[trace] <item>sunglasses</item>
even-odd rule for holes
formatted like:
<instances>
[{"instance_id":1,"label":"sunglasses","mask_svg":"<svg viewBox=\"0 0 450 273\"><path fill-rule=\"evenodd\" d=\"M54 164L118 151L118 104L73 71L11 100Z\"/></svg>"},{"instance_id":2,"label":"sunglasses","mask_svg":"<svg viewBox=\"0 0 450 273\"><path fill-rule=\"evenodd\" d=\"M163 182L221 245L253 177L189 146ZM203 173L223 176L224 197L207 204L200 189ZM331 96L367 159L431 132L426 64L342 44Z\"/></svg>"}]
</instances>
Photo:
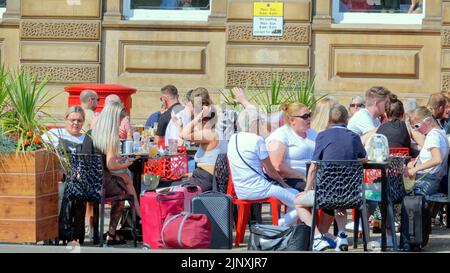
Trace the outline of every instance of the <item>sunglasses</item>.
<instances>
[{"instance_id":1,"label":"sunglasses","mask_svg":"<svg viewBox=\"0 0 450 273\"><path fill-rule=\"evenodd\" d=\"M79 123L83 123L84 121L85 120L77 119L67 119L68 121L72 123L77 123L75 122Z\"/></svg>"},{"instance_id":2,"label":"sunglasses","mask_svg":"<svg viewBox=\"0 0 450 273\"><path fill-rule=\"evenodd\" d=\"M430 117L428 117L426 118L420 122L412 125L411 127L414 129L419 129L426 120L429 120Z\"/></svg>"},{"instance_id":3,"label":"sunglasses","mask_svg":"<svg viewBox=\"0 0 450 273\"><path fill-rule=\"evenodd\" d=\"M305 114L297 116L293 116L291 117L296 117L300 118L304 120L306 120L310 118L311 118L312 114L311 116L311 113L305 113Z\"/></svg>"},{"instance_id":4,"label":"sunglasses","mask_svg":"<svg viewBox=\"0 0 450 273\"><path fill-rule=\"evenodd\" d=\"M364 107L364 104L352 104L354 103L350 104L350 107L353 108L359 108Z\"/></svg>"},{"instance_id":5,"label":"sunglasses","mask_svg":"<svg viewBox=\"0 0 450 273\"><path fill-rule=\"evenodd\" d=\"M100 101L100 99L98 98L90 98L93 100Z\"/></svg>"}]
</instances>

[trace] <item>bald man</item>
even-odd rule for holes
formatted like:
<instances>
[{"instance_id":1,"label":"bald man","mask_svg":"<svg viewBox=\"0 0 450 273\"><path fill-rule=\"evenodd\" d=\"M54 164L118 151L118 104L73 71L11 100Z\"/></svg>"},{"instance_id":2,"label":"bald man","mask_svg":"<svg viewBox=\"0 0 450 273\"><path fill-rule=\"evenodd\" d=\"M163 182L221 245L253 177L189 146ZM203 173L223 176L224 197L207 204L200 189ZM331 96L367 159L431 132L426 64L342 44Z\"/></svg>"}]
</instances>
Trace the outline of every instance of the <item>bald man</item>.
<instances>
[{"instance_id":1,"label":"bald man","mask_svg":"<svg viewBox=\"0 0 450 273\"><path fill-rule=\"evenodd\" d=\"M96 92L92 90L83 90L80 94L80 98L81 106L83 109L85 113L85 121L83 125L82 130L83 132L87 132L91 127L92 122L95 116L94 112L98 105L99 100L98 96Z\"/></svg>"}]
</instances>

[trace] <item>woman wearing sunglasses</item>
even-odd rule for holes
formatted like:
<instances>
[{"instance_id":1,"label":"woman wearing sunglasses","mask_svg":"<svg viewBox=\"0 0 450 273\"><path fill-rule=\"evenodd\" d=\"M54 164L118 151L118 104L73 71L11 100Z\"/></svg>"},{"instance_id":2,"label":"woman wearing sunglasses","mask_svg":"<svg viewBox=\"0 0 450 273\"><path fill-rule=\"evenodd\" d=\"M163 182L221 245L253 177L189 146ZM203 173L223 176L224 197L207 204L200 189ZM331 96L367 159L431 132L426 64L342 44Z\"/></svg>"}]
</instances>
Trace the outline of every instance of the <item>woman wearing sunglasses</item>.
<instances>
[{"instance_id":1,"label":"woman wearing sunglasses","mask_svg":"<svg viewBox=\"0 0 450 273\"><path fill-rule=\"evenodd\" d=\"M358 95L354 96L353 96L349 105L349 111L350 117L360 110L361 109L365 108L365 99L362 97Z\"/></svg>"},{"instance_id":2,"label":"woman wearing sunglasses","mask_svg":"<svg viewBox=\"0 0 450 273\"><path fill-rule=\"evenodd\" d=\"M416 130L425 136L425 139L417 161L411 162L408 165L408 173L411 178L415 176L416 180L414 188L415 194L422 195L429 195L437 193L440 181L445 174L449 149L449 144L445 132L442 130L433 117L431 112L425 107L418 107L411 113L410 122L412 130Z\"/></svg>"},{"instance_id":3,"label":"woman wearing sunglasses","mask_svg":"<svg viewBox=\"0 0 450 273\"><path fill-rule=\"evenodd\" d=\"M299 190L303 190L305 185L306 171L306 162L311 160L315 146L315 140L317 135L315 131L311 129L311 111L304 105L300 103L283 104L281 108L284 114L285 125L275 130L266 140L268 150L270 158L275 168L283 178L285 178L287 184Z\"/></svg>"}]
</instances>

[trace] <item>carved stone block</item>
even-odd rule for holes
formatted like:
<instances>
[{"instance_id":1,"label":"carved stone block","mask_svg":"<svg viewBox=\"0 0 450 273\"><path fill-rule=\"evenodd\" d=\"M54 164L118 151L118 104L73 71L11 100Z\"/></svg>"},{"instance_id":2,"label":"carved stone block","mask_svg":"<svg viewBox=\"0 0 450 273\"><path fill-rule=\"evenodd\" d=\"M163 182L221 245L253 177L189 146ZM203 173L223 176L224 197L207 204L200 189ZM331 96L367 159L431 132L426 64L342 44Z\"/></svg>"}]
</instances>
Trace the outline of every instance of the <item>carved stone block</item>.
<instances>
[{"instance_id":1,"label":"carved stone block","mask_svg":"<svg viewBox=\"0 0 450 273\"><path fill-rule=\"evenodd\" d=\"M92 22L80 21L75 22L45 21L21 21L20 31L21 39L34 39L57 40L100 40L100 22L96 21Z\"/></svg>"},{"instance_id":2,"label":"carved stone block","mask_svg":"<svg viewBox=\"0 0 450 273\"><path fill-rule=\"evenodd\" d=\"M81 65L74 65L40 64L22 64L22 67L28 70L33 73L37 76L38 80L41 80L48 76L50 82L63 83L95 83L99 82L99 65L89 65L85 64Z\"/></svg>"},{"instance_id":3,"label":"carved stone block","mask_svg":"<svg viewBox=\"0 0 450 273\"><path fill-rule=\"evenodd\" d=\"M304 80L308 79L309 75L309 70L283 71L285 70L257 70L256 68L253 70L249 69L229 68L227 71L227 78L226 85L229 86L266 86L270 85L271 75L276 74L276 72L280 72L282 76L283 82L292 82L296 80Z\"/></svg>"}]
</instances>

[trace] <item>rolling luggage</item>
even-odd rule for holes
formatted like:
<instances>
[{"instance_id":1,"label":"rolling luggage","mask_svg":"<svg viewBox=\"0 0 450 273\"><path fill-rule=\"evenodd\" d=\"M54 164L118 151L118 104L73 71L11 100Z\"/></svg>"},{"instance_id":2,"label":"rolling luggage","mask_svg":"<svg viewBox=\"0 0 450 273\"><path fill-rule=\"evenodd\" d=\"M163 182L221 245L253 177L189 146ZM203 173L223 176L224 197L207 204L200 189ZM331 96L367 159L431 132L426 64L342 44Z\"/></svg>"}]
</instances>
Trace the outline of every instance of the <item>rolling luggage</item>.
<instances>
[{"instance_id":1,"label":"rolling luggage","mask_svg":"<svg viewBox=\"0 0 450 273\"><path fill-rule=\"evenodd\" d=\"M143 242L152 249L164 248L161 238L161 231L167 215L172 214L176 215L183 211L184 203L184 194L181 192L169 192L165 193L147 192L140 196L140 201L142 217L142 226Z\"/></svg>"},{"instance_id":2,"label":"rolling luggage","mask_svg":"<svg viewBox=\"0 0 450 273\"><path fill-rule=\"evenodd\" d=\"M185 200L184 201L184 211L188 212L192 212L191 211L192 198L197 195L201 194L202 191L200 187L199 186L187 183L180 186L173 190L179 192L183 192Z\"/></svg>"},{"instance_id":3,"label":"rolling luggage","mask_svg":"<svg viewBox=\"0 0 450 273\"><path fill-rule=\"evenodd\" d=\"M400 246L405 251L410 251L419 250L424 247L425 247L428 242L431 231L431 216L428 205L424 196L418 196L405 196L402 204L401 217L401 225L400 229L401 231Z\"/></svg>"},{"instance_id":4,"label":"rolling luggage","mask_svg":"<svg viewBox=\"0 0 450 273\"><path fill-rule=\"evenodd\" d=\"M232 202L230 196L219 192L206 192L196 196L192 200L192 213L201 214L206 214L211 222L212 226L212 239L210 249L231 249L233 240L232 231L233 227L232 222Z\"/></svg>"}]
</instances>

